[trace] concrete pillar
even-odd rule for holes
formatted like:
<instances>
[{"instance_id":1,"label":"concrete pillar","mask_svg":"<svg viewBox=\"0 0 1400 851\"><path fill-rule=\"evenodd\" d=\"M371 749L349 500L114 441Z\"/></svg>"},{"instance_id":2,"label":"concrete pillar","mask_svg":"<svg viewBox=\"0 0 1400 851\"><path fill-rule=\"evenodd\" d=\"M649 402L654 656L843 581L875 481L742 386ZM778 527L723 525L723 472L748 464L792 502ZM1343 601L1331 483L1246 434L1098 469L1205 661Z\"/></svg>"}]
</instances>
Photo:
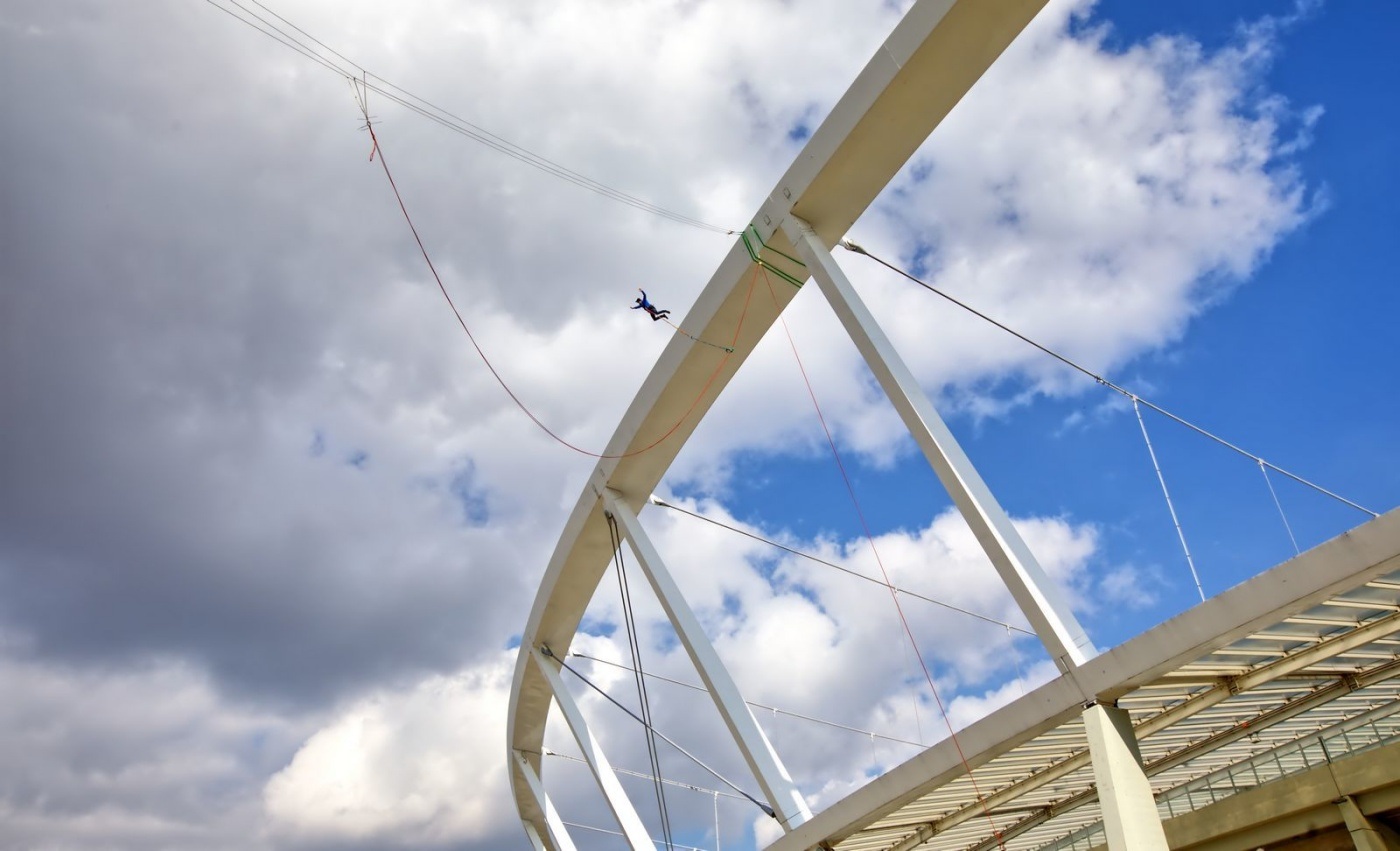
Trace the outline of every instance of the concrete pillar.
<instances>
[{"instance_id":1,"label":"concrete pillar","mask_svg":"<svg viewBox=\"0 0 1400 851\"><path fill-rule=\"evenodd\" d=\"M1389 831L1382 825L1375 824L1363 813L1352 796L1344 796L1337 803L1355 848L1359 851L1396 851L1400 845L1388 836Z\"/></svg>"},{"instance_id":2,"label":"concrete pillar","mask_svg":"<svg viewBox=\"0 0 1400 851\"><path fill-rule=\"evenodd\" d=\"M1117 707L1094 704L1086 708L1082 716L1086 731L1100 803L1108 848L1112 851L1167 851L1168 847L1151 788L1143 768L1141 756L1128 712Z\"/></svg>"}]
</instances>

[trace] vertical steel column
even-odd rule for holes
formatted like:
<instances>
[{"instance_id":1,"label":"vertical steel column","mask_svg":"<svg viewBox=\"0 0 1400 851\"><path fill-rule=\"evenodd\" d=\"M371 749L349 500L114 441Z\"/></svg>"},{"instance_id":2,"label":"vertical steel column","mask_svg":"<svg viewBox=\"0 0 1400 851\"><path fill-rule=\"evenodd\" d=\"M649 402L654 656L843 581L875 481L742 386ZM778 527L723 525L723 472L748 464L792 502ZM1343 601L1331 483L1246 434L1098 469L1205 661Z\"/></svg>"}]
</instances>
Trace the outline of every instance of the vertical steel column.
<instances>
[{"instance_id":1,"label":"vertical steel column","mask_svg":"<svg viewBox=\"0 0 1400 851\"><path fill-rule=\"evenodd\" d=\"M609 489L603 489L604 508L616 519L624 537L628 540L649 582L738 746L784 830L790 830L810 819L811 811L769 741L760 728L742 696L632 510L619 495Z\"/></svg>"},{"instance_id":2,"label":"vertical steel column","mask_svg":"<svg viewBox=\"0 0 1400 851\"><path fill-rule=\"evenodd\" d=\"M543 788L543 784L524 754L515 750L513 754L518 768L521 772L540 810L544 814L546 830L549 834L553 851L576 851L576 848L556 809ZM540 838L531 825L526 822L527 834L533 842L538 842Z\"/></svg>"},{"instance_id":3,"label":"vertical steel column","mask_svg":"<svg viewBox=\"0 0 1400 851\"><path fill-rule=\"evenodd\" d=\"M609 806L622 829L624 835L634 851L654 851L654 843L636 812L599 744L592 734L581 711L562 681L558 661L547 657L537 648L531 648L532 657L550 685L555 701L580 748Z\"/></svg>"},{"instance_id":4,"label":"vertical steel column","mask_svg":"<svg viewBox=\"0 0 1400 851\"><path fill-rule=\"evenodd\" d=\"M869 366L1023 612L1062 672L1081 664L1098 653L1073 614L1056 585L1050 581L917 382L820 239L806 222L790 217L781 225Z\"/></svg>"},{"instance_id":5,"label":"vertical steel column","mask_svg":"<svg viewBox=\"0 0 1400 851\"><path fill-rule=\"evenodd\" d=\"M810 224L790 216L781 225L852 339L1013 596L1061 671L1068 673L1098 653L1057 587L1047 576L918 383ZM1135 735L1126 712L1090 703L1083 714L1106 826L1117 830L1108 837L1112 851L1166 851L1167 845L1147 778L1140 762Z\"/></svg>"}]
</instances>

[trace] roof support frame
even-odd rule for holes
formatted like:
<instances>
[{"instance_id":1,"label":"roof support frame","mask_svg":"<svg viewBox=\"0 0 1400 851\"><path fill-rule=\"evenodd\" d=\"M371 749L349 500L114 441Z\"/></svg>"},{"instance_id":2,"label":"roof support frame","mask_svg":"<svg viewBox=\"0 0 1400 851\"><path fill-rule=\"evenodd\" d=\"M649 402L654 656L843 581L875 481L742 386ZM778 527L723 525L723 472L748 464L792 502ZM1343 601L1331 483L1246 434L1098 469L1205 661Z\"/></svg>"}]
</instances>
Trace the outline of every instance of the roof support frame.
<instances>
[{"instance_id":1,"label":"roof support frame","mask_svg":"<svg viewBox=\"0 0 1400 851\"><path fill-rule=\"evenodd\" d=\"M1400 510L1393 510L1216 596L1093 659L1079 671L1079 684L1062 675L967 727L959 733L968 764L975 768L1074 718L1080 708L1080 687L1100 700L1111 701L1187 663L1273 623L1292 618L1357 585L1400 570ZM834 844L965 773L955 749L946 739L814 816L812 821L769 846L768 851L800 851L823 843Z\"/></svg>"}]
</instances>

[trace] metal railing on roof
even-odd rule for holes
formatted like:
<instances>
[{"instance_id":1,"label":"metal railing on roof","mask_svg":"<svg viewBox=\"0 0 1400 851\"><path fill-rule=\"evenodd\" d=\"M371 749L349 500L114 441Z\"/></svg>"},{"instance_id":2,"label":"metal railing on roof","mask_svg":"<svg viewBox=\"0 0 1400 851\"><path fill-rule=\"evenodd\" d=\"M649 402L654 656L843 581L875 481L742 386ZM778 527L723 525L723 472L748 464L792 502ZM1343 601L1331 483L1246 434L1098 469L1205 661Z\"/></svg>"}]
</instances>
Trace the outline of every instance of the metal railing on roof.
<instances>
[{"instance_id":1,"label":"metal railing on roof","mask_svg":"<svg viewBox=\"0 0 1400 851\"><path fill-rule=\"evenodd\" d=\"M1200 809L1240 793L1318 766L1342 759L1385 745L1400 741L1400 702L1389 702L1328 729L1304 736L1160 793L1156 796L1159 814L1164 820ZM1102 821L1097 821L1042 847L1040 851L1086 851L1103 846L1106 842Z\"/></svg>"}]
</instances>

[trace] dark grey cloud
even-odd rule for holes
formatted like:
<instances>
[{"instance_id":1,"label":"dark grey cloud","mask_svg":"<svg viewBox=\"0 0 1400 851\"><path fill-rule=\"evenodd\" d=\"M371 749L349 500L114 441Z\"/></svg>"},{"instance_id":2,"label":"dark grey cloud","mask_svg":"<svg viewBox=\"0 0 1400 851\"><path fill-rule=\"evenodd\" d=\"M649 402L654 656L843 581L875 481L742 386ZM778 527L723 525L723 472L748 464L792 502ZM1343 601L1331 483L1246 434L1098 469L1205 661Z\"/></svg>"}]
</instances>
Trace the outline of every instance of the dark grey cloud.
<instances>
[{"instance_id":1,"label":"dark grey cloud","mask_svg":"<svg viewBox=\"0 0 1400 851\"><path fill-rule=\"evenodd\" d=\"M393 455L382 434L363 433L395 407L429 401L447 383L432 351L408 332L355 351L353 336L405 272L398 229L386 234L384 208L365 198L371 172L319 166L319 160L366 154L362 137L320 133L331 111L322 99L297 96L306 72L295 69L282 86L253 82L270 103L235 95L243 33L210 24L211 10L145 5L130 18L101 3L82 10L33 3L5 13L3 74L29 82L9 92L0 192L6 200L4 303L3 442L0 446L0 614L38 656L93 661L180 652L211 666L229 689L321 697L398 672L451 669L509 630L507 611L488 600L525 599L522 573L498 568L514 561L509 542L473 523L454 493L452 471L471 465L465 453L446 469ZM388 374L381 386L346 404L356 371L328 361L344 350ZM312 452L318 433L330 449Z\"/></svg>"},{"instance_id":2,"label":"dark grey cloud","mask_svg":"<svg viewBox=\"0 0 1400 851\"><path fill-rule=\"evenodd\" d=\"M503 788L504 645L520 630L555 536L592 461L554 446L524 419L482 366L443 306L370 149L347 84L200 2L0 1L0 238L0 679L0 805L9 835L29 847L520 847ZM841 92L893 21L839 2L822 11L846 18L805 40L773 40L807 10L749 4L744 28L724 4L646 8L620 20L591 8L510 2L501 7L426 4L385 13L374 4L278 4L277 8L378 71L512 139L624 189L705 219L737 227L798 144L788 133L811 122ZM625 310L639 283L681 313L730 242L655 220L520 166L372 98L383 149L439 270L487 349L529 405L580 443L600 447L666 338ZM746 366L746 386L685 457L693 469L723 468L734 446L790 445L793 417L808 415L785 354ZM832 345L815 357L835 379L837 431L870 432L866 446L892 441L847 348ZM730 643L762 661L772 645L757 626L772 589L732 546L715 557L734 573ZM909 690L877 680L898 664L863 671L855 696L824 689L805 710L859 725L903 710ZM780 728L809 776L857 772L872 759L864 741L823 750L798 729ZM723 738L707 705L681 690L657 695L670 726L704 745ZM642 768L645 751L626 719L609 719L620 765ZM569 812L588 812L597 794L552 766ZM711 800L679 796L676 813L699 835ZM847 659L828 646L823 677L854 683ZM669 754L666 772L706 787L716 782ZM733 750L712 757L727 775L745 773ZM690 679L673 645L660 670ZM753 817L740 808L726 813L726 830Z\"/></svg>"}]
</instances>

